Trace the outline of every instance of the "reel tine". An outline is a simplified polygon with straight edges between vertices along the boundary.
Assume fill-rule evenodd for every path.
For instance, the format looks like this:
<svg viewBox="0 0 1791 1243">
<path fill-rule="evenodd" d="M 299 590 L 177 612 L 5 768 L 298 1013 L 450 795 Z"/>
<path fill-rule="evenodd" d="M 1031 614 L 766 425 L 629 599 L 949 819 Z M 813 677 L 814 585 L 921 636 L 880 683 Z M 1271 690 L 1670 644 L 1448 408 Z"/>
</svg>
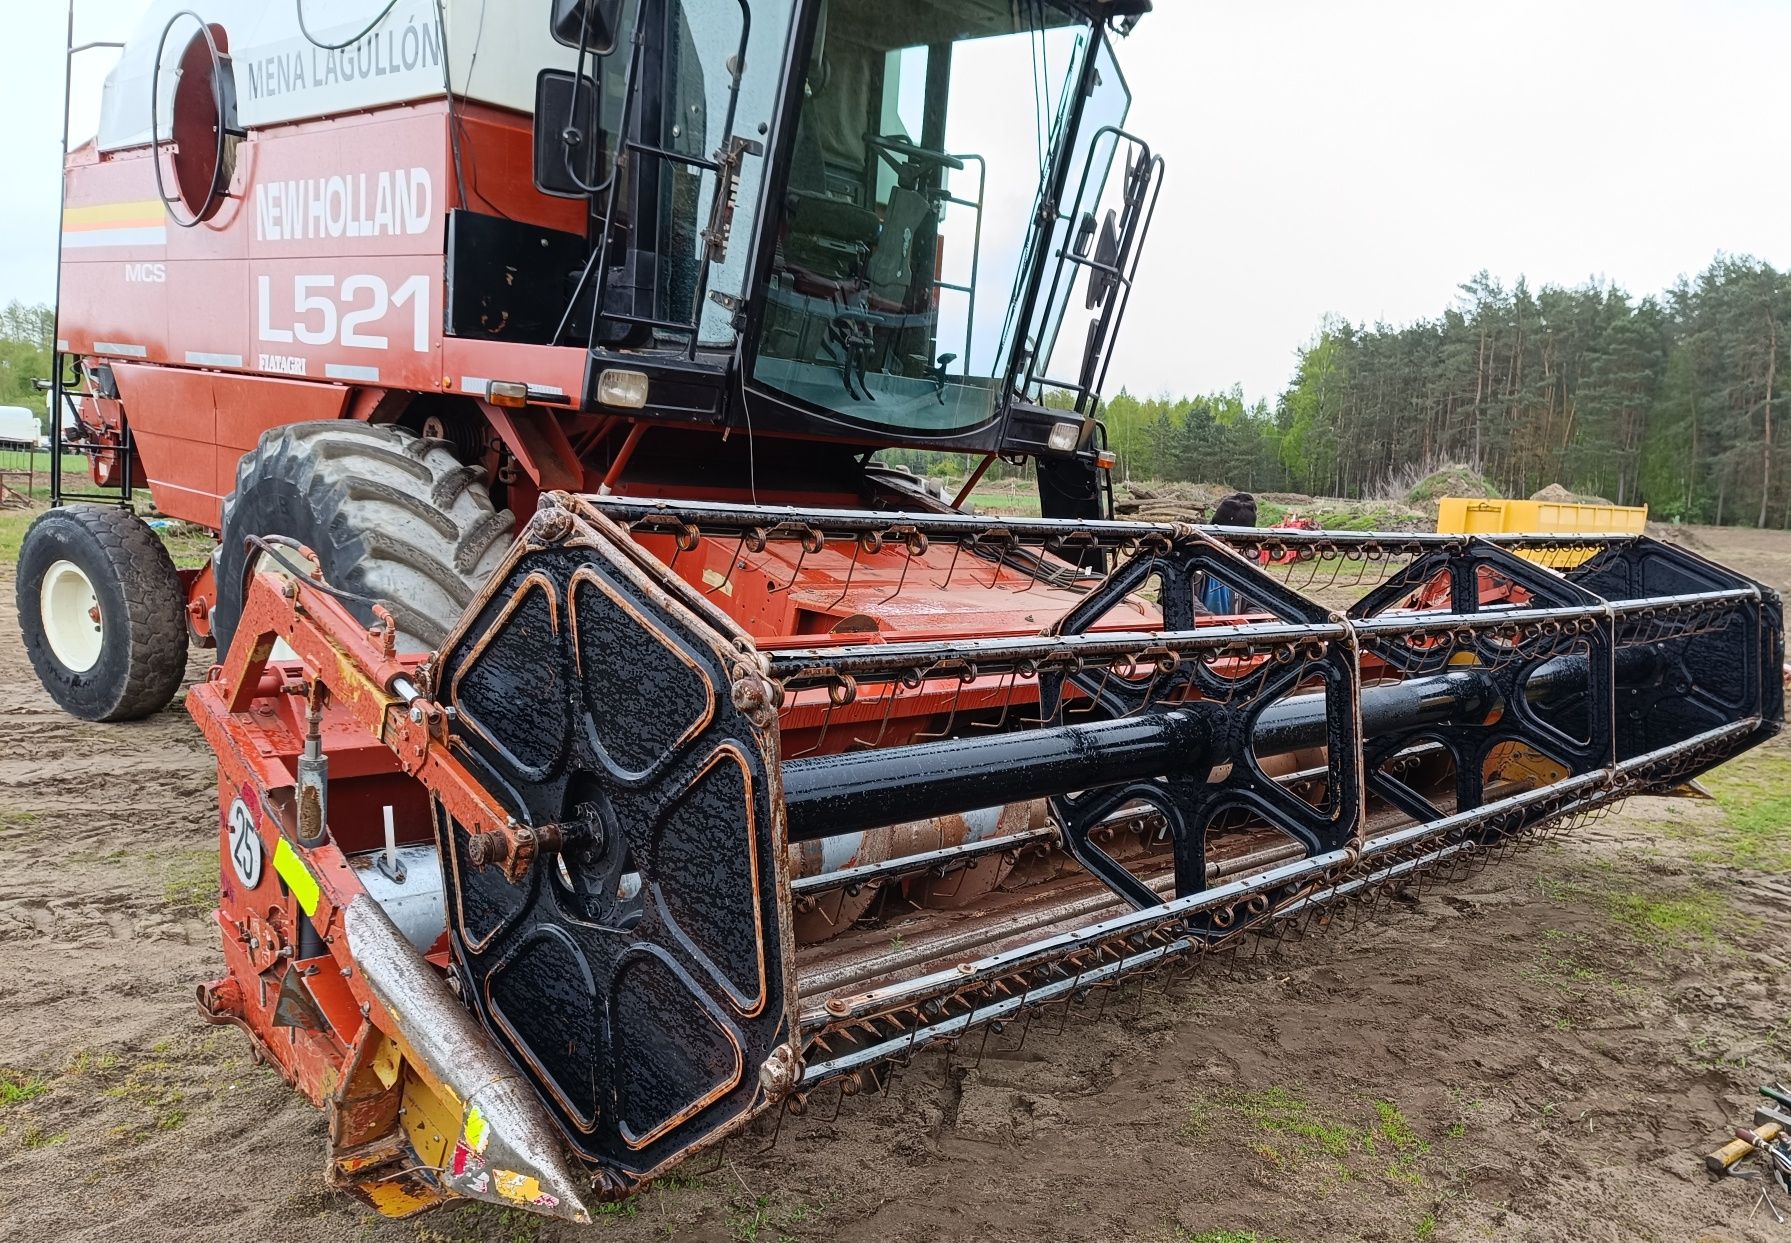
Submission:
<svg viewBox="0 0 1791 1243">
<path fill-rule="evenodd" d="M 946 569 L 944 579 L 933 584 L 935 588 L 942 590 L 949 589 L 952 578 L 963 550 L 964 539 L 953 540 L 952 547 L 953 549 L 951 559 Z"/>
<path fill-rule="evenodd" d="M 704 594 L 708 596 L 722 595 L 724 597 L 731 594 L 733 577 L 737 568 L 744 564 L 744 556 L 748 540 L 748 535 L 742 532 L 733 554 L 729 559 L 727 572 L 719 583 L 707 587 Z"/>
<path fill-rule="evenodd" d="M 928 741 L 946 738 L 951 736 L 960 710 L 964 688 L 975 680 L 974 670 L 967 670 L 958 677 L 958 685 L 953 694 L 951 705 L 946 715 L 946 719 L 937 733 L 920 732 L 916 734 L 917 741 Z"/>
<path fill-rule="evenodd" d="M 770 1138 L 764 1146 L 758 1150 L 757 1155 L 762 1155 L 772 1152 L 777 1146 L 780 1140 L 785 1116 L 790 1113 L 794 1096 L 785 1097 L 775 1111 L 776 1118 Z"/>
<path fill-rule="evenodd" d="M 848 1078 L 842 1077 L 837 1083 L 837 1091 L 835 1097 L 833 1113 L 825 1119 L 826 1123 L 831 1124 L 837 1120 L 843 1108 L 843 1102 L 847 1094 Z"/>
<path fill-rule="evenodd" d="M 908 575 L 914 563 L 921 554 L 917 554 L 912 542 L 903 540 L 903 559 L 896 585 L 889 595 L 882 598 L 879 603 L 886 604 L 898 598 L 904 589 Z"/>
<path fill-rule="evenodd" d="M 865 541 L 861 539 L 853 542 L 853 551 L 847 568 L 847 572 L 839 594 L 830 604 L 829 608 L 836 608 L 847 598 L 850 593 L 853 581 L 858 568 L 860 557 L 866 553 Z"/>
<path fill-rule="evenodd" d="M 854 736 L 851 745 L 873 750 L 878 748 L 887 734 L 897 700 L 901 697 L 905 685 L 898 680 L 885 684 L 883 695 L 884 707 L 876 738 L 868 740 Z"/>
</svg>

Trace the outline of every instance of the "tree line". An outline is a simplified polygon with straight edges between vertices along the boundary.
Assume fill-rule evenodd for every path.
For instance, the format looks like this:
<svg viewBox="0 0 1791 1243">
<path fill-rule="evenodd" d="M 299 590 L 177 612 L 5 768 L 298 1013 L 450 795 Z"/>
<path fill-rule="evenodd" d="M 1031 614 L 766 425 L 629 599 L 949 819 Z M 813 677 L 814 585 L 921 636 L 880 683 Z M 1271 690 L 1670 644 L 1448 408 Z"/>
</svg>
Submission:
<svg viewBox="0 0 1791 1243">
<path fill-rule="evenodd" d="M 54 314 L 49 306 L 23 303 L 15 300 L 0 309 L 0 405 L 27 407 L 36 412 L 47 430 L 45 397 L 36 388 L 37 381 L 50 378 Z"/>
<path fill-rule="evenodd" d="M 1509 495 L 1527 495 L 1552 482 L 1625 504 L 1649 504 L 1659 518 L 1791 527 L 1791 457 L 1785 425 L 1791 394 L 1791 276 L 1755 259 L 1719 256 L 1708 268 L 1657 296 L 1638 299 L 1611 284 L 1507 288 L 1484 273 L 1461 286 L 1458 301 L 1438 317 L 1403 326 L 1328 321 L 1300 355 L 1290 386 L 1275 403 L 1246 404 L 1238 393 L 1195 398 L 1142 400 L 1122 391 L 1106 408 L 1109 436 L 1128 474 L 1350 497 L 1364 496 L 1425 467 L 1450 462 L 1469 464 Z"/>
</svg>

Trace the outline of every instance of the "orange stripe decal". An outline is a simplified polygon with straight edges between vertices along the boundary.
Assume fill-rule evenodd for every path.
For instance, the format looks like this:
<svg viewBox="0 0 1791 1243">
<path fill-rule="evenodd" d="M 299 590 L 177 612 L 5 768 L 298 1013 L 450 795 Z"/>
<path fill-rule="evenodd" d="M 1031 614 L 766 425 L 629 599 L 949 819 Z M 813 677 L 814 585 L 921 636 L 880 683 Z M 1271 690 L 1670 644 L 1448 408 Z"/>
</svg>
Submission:
<svg viewBox="0 0 1791 1243">
<path fill-rule="evenodd" d="M 66 208 L 63 214 L 63 227 L 66 232 L 81 232 L 113 229 L 158 227 L 166 223 L 165 209 L 158 199 L 134 202 L 92 205 Z"/>
</svg>

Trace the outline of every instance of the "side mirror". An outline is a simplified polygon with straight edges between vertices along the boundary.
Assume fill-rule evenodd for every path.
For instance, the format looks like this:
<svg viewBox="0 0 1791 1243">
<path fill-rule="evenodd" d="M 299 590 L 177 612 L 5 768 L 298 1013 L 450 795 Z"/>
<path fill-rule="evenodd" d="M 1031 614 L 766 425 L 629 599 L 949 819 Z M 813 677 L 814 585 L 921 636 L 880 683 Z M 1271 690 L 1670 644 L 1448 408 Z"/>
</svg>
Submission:
<svg viewBox="0 0 1791 1243">
<path fill-rule="evenodd" d="M 1101 267 L 1091 269 L 1085 308 L 1091 311 L 1102 307 L 1119 282 L 1117 275 L 1111 271 L 1119 261 L 1121 248 L 1116 211 L 1108 210 L 1093 261 Z"/>
<path fill-rule="evenodd" d="M 610 52 L 614 47 L 622 0 L 552 0 L 551 15 L 551 30 L 556 40 L 568 46 L 600 54 Z"/>
<path fill-rule="evenodd" d="M 597 117 L 597 93 L 593 79 L 558 70 L 544 70 L 538 75 L 535 105 L 534 149 L 534 182 L 543 194 L 572 198 L 586 198 L 586 187 L 597 184 L 604 174 L 604 140 Z"/>
</svg>

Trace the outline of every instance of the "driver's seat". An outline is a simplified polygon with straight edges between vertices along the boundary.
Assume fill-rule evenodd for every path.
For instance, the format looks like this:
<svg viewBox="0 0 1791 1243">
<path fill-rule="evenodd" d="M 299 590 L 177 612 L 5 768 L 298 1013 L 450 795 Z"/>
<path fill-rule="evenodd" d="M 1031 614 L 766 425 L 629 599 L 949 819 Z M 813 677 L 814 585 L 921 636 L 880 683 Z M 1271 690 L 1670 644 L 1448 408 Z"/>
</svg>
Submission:
<svg viewBox="0 0 1791 1243">
<path fill-rule="evenodd" d="M 893 189 L 883 218 L 881 235 L 866 269 L 873 306 L 888 310 L 907 310 L 913 285 L 913 260 L 919 241 L 937 234 L 938 216 L 933 200 L 925 194 L 903 187 Z"/>
<path fill-rule="evenodd" d="M 879 239 L 882 223 L 875 212 L 829 191 L 829 167 L 806 119 L 799 121 L 780 249 L 780 260 L 800 292 L 813 296 L 843 299 L 864 288 L 866 263 Z"/>
<path fill-rule="evenodd" d="M 876 214 L 862 207 L 823 195 L 793 191 L 788 197 L 789 206 L 781 251 L 782 261 L 799 291 L 819 297 L 845 297 L 864 288 L 867 259 L 874 252 L 881 226 Z"/>
</svg>

